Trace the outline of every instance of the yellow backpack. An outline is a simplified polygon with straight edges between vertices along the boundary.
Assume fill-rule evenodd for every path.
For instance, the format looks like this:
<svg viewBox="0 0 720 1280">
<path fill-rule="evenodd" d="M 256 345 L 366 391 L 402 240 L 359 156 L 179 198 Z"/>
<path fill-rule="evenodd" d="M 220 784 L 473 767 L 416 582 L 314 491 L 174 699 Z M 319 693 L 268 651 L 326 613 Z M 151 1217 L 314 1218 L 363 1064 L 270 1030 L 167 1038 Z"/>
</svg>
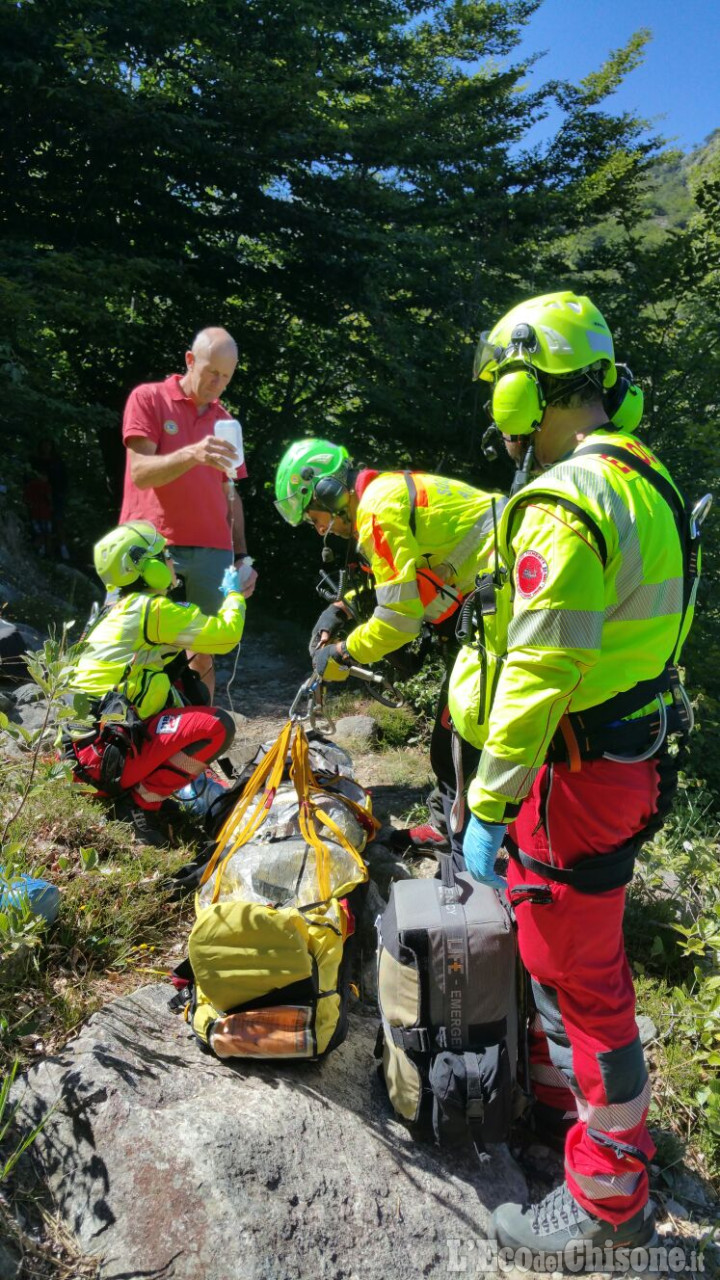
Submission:
<svg viewBox="0 0 720 1280">
<path fill-rule="evenodd" d="M 289 722 L 257 766 L 216 838 L 215 850 L 203 874 L 196 900 L 196 921 L 189 938 L 189 959 L 175 974 L 187 983 L 185 1014 L 199 1040 L 219 1057 L 318 1058 L 342 1042 L 346 1035 L 349 988 L 348 941 L 355 923 L 345 897 L 369 877 L 363 858 L 326 810 L 341 803 L 357 821 L 352 830 L 363 832 L 362 847 L 377 829 L 367 794 L 363 805 L 321 787 L 308 763 L 308 741 L 302 727 Z M 257 901 L 252 879 L 238 878 L 245 848 L 266 820 L 282 780 L 289 749 L 291 754 L 290 776 L 297 796 L 299 824 L 304 854 L 294 887 L 294 901 Z M 273 888 L 263 881 L 263 891 L 269 894 Z M 253 846 L 245 851 L 249 862 Z"/>
</svg>

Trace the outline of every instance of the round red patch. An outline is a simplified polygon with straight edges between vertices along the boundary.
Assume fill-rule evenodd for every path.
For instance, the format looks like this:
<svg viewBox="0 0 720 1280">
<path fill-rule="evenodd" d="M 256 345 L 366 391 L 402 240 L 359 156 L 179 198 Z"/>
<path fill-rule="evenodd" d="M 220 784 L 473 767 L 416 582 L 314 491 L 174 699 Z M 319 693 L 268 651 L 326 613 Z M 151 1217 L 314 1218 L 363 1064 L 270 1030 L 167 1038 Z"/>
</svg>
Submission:
<svg viewBox="0 0 720 1280">
<path fill-rule="evenodd" d="M 522 597 L 529 598 L 537 594 L 545 583 L 548 577 L 548 564 L 542 555 L 538 552 L 531 550 L 522 553 L 517 561 L 515 574 L 517 590 Z"/>
</svg>

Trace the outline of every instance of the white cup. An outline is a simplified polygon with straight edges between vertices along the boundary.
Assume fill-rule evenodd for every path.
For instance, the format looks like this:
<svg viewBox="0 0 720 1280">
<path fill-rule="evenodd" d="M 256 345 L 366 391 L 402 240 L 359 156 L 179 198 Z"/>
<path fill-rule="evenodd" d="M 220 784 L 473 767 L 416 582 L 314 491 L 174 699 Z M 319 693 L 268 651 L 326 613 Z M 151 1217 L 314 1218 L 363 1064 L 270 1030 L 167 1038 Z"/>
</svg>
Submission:
<svg viewBox="0 0 720 1280">
<path fill-rule="evenodd" d="M 234 419 L 223 419 L 215 422 L 214 427 L 214 435 L 219 439 L 225 440 L 233 446 L 235 453 L 235 459 L 228 467 L 226 474 L 230 479 L 234 477 L 236 469 L 242 465 L 244 460 L 244 452 L 242 427 L 239 421 Z"/>
</svg>

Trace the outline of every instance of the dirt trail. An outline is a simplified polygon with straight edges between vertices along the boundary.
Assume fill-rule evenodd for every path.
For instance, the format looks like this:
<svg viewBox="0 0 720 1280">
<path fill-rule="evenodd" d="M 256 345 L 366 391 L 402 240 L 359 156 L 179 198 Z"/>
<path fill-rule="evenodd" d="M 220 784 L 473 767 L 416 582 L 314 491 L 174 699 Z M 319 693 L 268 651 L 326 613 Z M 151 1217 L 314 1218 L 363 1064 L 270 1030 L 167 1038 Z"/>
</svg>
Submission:
<svg viewBox="0 0 720 1280">
<path fill-rule="evenodd" d="M 243 766 L 261 744 L 273 741 L 288 717 L 289 709 L 299 687 L 311 670 L 304 634 L 293 624 L 274 621 L 272 633 L 256 625 L 249 627 L 243 640 L 233 676 L 234 656 L 216 658 L 217 681 L 215 702 L 233 712 L 237 727 L 236 737 L 230 755 L 235 767 Z M 372 790 L 374 811 L 381 822 L 397 826 L 406 825 L 406 816 L 423 803 L 432 783 L 426 749 L 413 746 L 380 752 L 354 748 L 351 742 L 348 747 L 352 756 L 357 780 Z M 372 707 L 358 686 L 358 711 L 372 715 Z"/>
<path fill-rule="evenodd" d="M 305 645 L 290 624 L 285 628 L 276 623 L 272 635 L 259 628 L 248 628 L 235 663 L 235 654 L 215 659 L 217 677 L 215 702 L 233 712 L 237 728 L 236 736 L 230 756 L 235 765 L 242 765 L 253 755 L 260 744 L 273 740 L 287 719 L 290 706 L 301 683 L 310 674 L 310 663 Z"/>
</svg>

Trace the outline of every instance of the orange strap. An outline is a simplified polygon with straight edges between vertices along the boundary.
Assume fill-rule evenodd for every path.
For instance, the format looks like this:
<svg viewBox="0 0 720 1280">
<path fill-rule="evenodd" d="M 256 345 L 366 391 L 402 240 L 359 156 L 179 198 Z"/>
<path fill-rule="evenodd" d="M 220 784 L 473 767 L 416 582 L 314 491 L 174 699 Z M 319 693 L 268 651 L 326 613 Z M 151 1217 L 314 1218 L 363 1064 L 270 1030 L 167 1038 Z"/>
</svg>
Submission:
<svg viewBox="0 0 720 1280">
<path fill-rule="evenodd" d="M 559 722 L 559 727 L 564 741 L 568 756 L 569 768 L 571 773 L 577 773 L 581 771 L 582 765 L 582 760 L 578 741 L 574 729 L 567 713 L 564 713 Z"/>
</svg>

